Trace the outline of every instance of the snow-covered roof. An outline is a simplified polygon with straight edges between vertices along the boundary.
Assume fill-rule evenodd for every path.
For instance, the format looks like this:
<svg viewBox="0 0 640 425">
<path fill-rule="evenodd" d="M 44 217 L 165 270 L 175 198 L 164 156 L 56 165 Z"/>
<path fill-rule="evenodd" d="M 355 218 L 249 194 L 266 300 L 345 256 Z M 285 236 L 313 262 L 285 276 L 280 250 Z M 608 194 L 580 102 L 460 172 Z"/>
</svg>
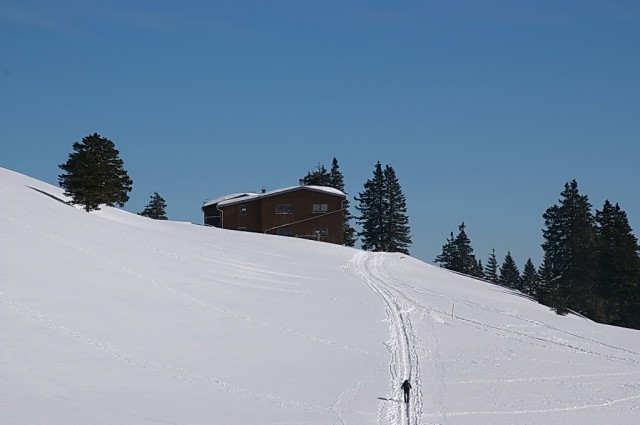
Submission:
<svg viewBox="0 0 640 425">
<path fill-rule="evenodd" d="M 343 192 L 334 188 L 325 186 L 305 185 L 303 186 L 298 185 L 274 190 L 259 194 L 253 193 L 238 193 L 217 198 L 206 202 L 203 207 L 215 204 L 219 206 L 224 206 L 231 205 L 248 201 L 272 196 L 297 190 L 310 190 L 318 192 L 322 192 L 336 196 L 340 196 L 346 198 L 347 195 Z"/>
<path fill-rule="evenodd" d="M 240 203 L 246 202 L 252 200 L 258 199 L 262 195 L 253 193 L 254 194 L 248 194 L 244 196 L 229 199 L 219 202 L 218 201 L 218 206 L 230 205 Z"/>
<path fill-rule="evenodd" d="M 226 195 L 207 201 L 203 204 L 203 208 L 204 207 L 211 205 L 220 203 L 231 199 L 248 197 L 249 196 L 256 196 L 259 194 L 253 193 L 248 193 L 240 192 L 242 193 L 237 193 Z"/>
<path fill-rule="evenodd" d="M 330 194 L 339 196 L 346 197 L 346 194 L 339 190 L 334 188 L 325 186 L 305 185 L 297 185 L 289 187 L 275 190 L 267 192 L 261 195 L 261 197 L 266 197 L 297 190 L 303 189 L 307 189 L 319 192 L 324 192 Z"/>
</svg>

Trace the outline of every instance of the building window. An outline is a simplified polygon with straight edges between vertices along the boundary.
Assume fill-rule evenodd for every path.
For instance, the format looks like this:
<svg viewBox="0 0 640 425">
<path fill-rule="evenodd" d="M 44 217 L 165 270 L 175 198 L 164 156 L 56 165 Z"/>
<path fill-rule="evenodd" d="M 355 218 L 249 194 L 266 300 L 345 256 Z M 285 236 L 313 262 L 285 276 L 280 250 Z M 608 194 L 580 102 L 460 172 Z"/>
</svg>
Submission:
<svg viewBox="0 0 640 425">
<path fill-rule="evenodd" d="M 275 210 L 276 214 L 291 214 L 292 212 L 292 208 L 290 204 L 278 204 L 277 206 L 276 204 Z"/>
<path fill-rule="evenodd" d="M 328 228 L 324 227 L 320 227 L 318 228 L 314 228 L 313 234 L 316 236 L 328 236 L 329 232 Z"/>
<path fill-rule="evenodd" d="M 241 205 L 239 208 L 239 214 L 242 215 L 246 215 L 247 213 L 247 209 L 246 205 Z"/>
<path fill-rule="evenodd" d="M 315 213 L 324 213 L 328 212 L 328 204 L 324 203 L 326 204 L 313 204 L 313 207 L 312 212 Z"/>
<path fill-rule="evenodd" d="M 278 229 L 277 230 L 277 235 L 284 236 L 293 236 L 293 230 L 290 228 L 280 228 Z"/>
</svg>

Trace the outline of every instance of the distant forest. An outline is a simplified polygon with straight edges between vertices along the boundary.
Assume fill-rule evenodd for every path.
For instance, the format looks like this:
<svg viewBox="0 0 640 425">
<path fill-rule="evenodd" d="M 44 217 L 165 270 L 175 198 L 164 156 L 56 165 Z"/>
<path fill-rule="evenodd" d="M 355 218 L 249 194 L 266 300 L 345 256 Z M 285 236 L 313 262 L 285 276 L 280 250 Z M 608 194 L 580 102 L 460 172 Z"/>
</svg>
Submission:
<svg viewBox="0 0 640 425">
<path fill-rule="evenodd" d="M 543 262 L 537 269 L 529 257 L 521 273 L 509 251 L 500 265 L 493 249 L 484 266 L 475 256 L 463 222 L 459 227 L 457 234 L 451 233 L 435 262 L 447 269 L 489 281 L 524 293 L 562 315 L 574 312 L 601 323 L 640 329 L 640 248 L 629 224 L 626 213 L 617 205 L 606 200 L 601 210 L 593 212 L 588 196 L 579 194 L 577 181 L 573 180 L 565 184 L 559 203 L 548 208 L 543 215 L 545 226 L 543 230 Z"/>
</svg>

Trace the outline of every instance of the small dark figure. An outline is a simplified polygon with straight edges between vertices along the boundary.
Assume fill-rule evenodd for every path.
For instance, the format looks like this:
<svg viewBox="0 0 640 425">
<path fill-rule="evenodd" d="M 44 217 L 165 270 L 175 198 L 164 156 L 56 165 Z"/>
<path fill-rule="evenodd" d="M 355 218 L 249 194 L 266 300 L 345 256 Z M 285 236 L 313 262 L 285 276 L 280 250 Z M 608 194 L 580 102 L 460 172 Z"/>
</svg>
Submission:
<svg viewBox="0 0 640 425">
<path fill-rule="evenodd" d="M 404 401 L 405 403 L 409 403 L 409 399 L 410 397 L 409 392 L 410 394 L 411 385 L 408 380 L 405 380 L 401 386 L 401 387 L 404 391 Z"/>
</svg>

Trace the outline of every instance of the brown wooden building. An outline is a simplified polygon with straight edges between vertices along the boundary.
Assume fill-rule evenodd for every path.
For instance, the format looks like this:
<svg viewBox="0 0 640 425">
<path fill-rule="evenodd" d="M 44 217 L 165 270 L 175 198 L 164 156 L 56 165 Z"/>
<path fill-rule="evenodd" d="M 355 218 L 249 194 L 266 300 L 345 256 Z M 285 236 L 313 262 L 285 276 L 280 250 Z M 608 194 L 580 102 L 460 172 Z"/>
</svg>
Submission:
<svg viewBox="0 0 640 425">
<path fill-rule="evenodd" d="M 343 192 L 333 188 L 321 186 L 309 186 L 301 185 L 260 193 L 238 193 L 229 195 L 206 202 L 202 207 L 205 225 L 210 225 L 221 228 L 305 238 L 339 244 L 343 244 L 343 221 L 344 213 L 343 206 L 346 196 Z"/>
</svg>

